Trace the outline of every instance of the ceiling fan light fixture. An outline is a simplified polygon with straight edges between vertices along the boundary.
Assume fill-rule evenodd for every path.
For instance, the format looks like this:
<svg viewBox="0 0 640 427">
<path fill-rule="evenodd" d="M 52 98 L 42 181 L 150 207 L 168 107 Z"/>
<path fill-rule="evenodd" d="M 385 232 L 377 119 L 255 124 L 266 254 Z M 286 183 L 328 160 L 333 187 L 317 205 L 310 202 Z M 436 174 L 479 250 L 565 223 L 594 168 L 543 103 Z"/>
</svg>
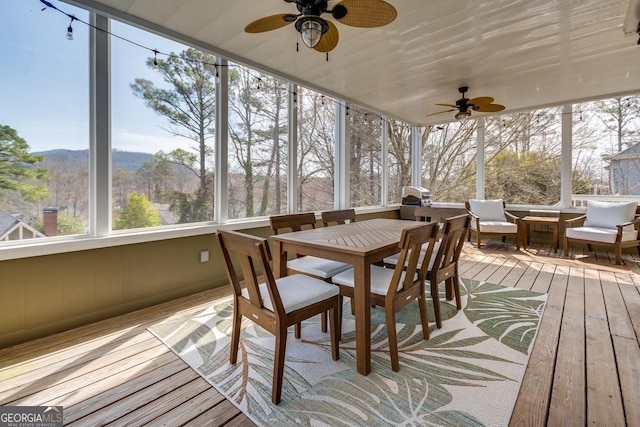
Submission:
<svg viewBox="0 0 640 427">
<path fill-rule="evenodd" d="M 455 116 L 456 119 L 462 124 L 463 124 L 470 118 L 471 114 L 471 112 L 467 111 L 459 111 Z"/>
<path fill-rule="evenodd" d="M 295 26 L 301 36 L 303 43 L 310 48 L 314 48 L 320 41 L 323 34 L 327 32 L 328 28 L 328 25 L 324 19 L 316 16 L 303 16 L 296 21 Z"/>
</svg>

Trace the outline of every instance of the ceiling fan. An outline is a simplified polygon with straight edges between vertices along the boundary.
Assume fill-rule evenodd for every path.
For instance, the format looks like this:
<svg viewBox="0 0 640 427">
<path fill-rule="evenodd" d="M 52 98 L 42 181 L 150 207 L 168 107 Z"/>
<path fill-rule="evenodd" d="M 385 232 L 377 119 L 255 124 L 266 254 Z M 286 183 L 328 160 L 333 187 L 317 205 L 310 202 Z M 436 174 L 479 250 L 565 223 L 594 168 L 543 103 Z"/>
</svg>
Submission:
<svg viewBox="0 0 640 427">
<path fill-rule="evenodd" d="M 334 5 L 332 9 L 328 9 L 328 0 L 283 0 L 288 3 L 295 3 L 299 13 L 295 14 L 288 13 L 272 15 L 261 18 L 250 23 L 243 29 L 248 33 L 260 33 L 277 29 L 293 23 L 300 34 L 305 45 L 320 52 L 329 52 L 337 46 L 339 38 L 338 30 L 333 22 L 322 17 L 323 14 L 328 13 L 335 19 L 343 24 L 355 27 L 368 28 L 383 26 L 395 20 L 397 13 L 396 9 L 390 4 L 383 0 L 343 0 Z"/>
<path fill-rule="evenodd" d="M 505 106 L 493 103 L 495 98 L 491 97 L 479 97 L 471 99 L 466 98 L 465 95 L 469 88 L 465 86 L 458 88 L 458 90 L 463 96 L 453 104 L 436 103 L 435 105 L 448 107 L 452 107 L 450 109 L 426 115 L 429 116 L 449 112 L 458 111 L 454 117 L 461 122 L 465 122 L 471 115 L 471 111 L 486 112 L 498 112 L 504 110 Z"/>
</svg>

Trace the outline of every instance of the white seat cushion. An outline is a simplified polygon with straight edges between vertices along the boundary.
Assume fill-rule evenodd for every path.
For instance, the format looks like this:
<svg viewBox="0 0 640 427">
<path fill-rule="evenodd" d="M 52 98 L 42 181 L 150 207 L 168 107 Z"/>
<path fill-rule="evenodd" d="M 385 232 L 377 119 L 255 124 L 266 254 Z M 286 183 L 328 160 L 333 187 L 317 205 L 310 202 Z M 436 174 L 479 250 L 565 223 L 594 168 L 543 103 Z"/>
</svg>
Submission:
<svg viewBox="0 0 640 427">
<path fill-rule="evenodd" d="M 383 261 L 386 264 L 393 265 L 397 265 L 400 254 L 399 253 L 393 255 L 389 257 L 384 258 Z M 434 244 L 434 246 L 432 254 L 428 268 L 430 270 L 432 267 L 440 245 L 440 240 Z M 420 256 L 418 262 L 418 268 L 420 268 L 424 259 L 428 246 L 428 242 L 422 246 Z M 408 258 L 404 265 L 406 266 L 408 263 Z"/>
<path fill-rule="evenodd" d="M 569 238 L 593 241 L 607 243 L 615 243 L 617 234 L 617 230 L 615 229 L 600 227 L 575 227 L 566 229 L 566 236 Z M 623 230 L 622 241 L 627 241 L 636 240 L 637 236 L 637 232 L 634 230 Z"/>
<path fill-rule="evenodd" d="M 386 268 L 374 265 L 371 265 L 371 283 L 370 288 L 372 293 L 383 296 L 387 294 L 395 269 Z M 354 271 L 352 267 L 350 269 L 335 276 L 332 281 L 336 284 L 354 287 Z M 402 282 L 405 276 L 405 272 L 403 272 L 401 276 L 401 282 L 397 290 L 401 290 L 403 286 Z M 414 273 L 414 279 L 415 281 L 418 277 L 417 273 Z"/>
<path fill-rule="evenodd" d="M 490 200 L 469 199 L 469 205 L 471 212 L 482 220 L 487 221 L 506 221 L 506 217 L 504 213 L 504 204 L 502 199 Z"/>
<path fill-rule="evenodd" d="M 509 222 L 503 221 L 480 221 L 480 231 L 488 233 L 507 233 L 509 234 L 518 232 L 517 224 Z M 471 228 L 476 231 L 476 225 L 475 221 L 471 221 Z"/>
<path fill-rule="evenodd" d="M 304 256 L 299 258 L 293 259 L 287 262 L 287 267 L 293 270 L 325 279 L 329 278 L 352 267 L 350 264 L 330 260 L 311 256 Z"/>
<path fill-rule="evenodd" d="M 603 202 L 588 200 L 586 216 L 583 226 L 587 227 L 592 227 L 616 229 L 618 224 L 629 222 L 634 219 L 637 206 L 637 202 L 627 202 L 623 203 L 617 202 Z M 634 226 L 628 226 L 630 230 Z"/>
<path fill-rule="evenodd" d="M 339 294 L 339 288 L 323 281 L 303 274 L 295 274 L 275 280 L 286 313 L 288 313 L 335 296 Z M 266 283 L 260 283 L 259 288 L 264 307 L 271 311 L 275 311 L 269 294 Z M 244 297 L 249 299 L 249 294 L 248 290 L 245 286 L 241 292 Z"/>
</svg>

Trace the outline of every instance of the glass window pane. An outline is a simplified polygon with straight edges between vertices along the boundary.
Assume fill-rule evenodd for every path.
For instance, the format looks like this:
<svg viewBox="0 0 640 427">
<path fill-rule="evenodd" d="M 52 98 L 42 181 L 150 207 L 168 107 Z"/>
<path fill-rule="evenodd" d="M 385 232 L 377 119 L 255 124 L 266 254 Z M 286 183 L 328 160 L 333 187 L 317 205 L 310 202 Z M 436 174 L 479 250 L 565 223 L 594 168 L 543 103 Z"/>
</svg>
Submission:
<svg viewBox="0 0 640 427">
<path fill-rule="evenodd" d="M 328 210 L 334 208 L 334 164 L 335 144 L 334 140 L 335 130 L 335 101 L 311 90 L 299 87 L 297 95 L 298 125 L 298 212 Z"/>
<path fill-rule="evenodd" d="M 89 26 L 78 22 L 73 25 L 73 40 L 66 40 L 68 17 L 50 8 L 42 11 L 31 2 L 13 2 L 5 7 L 0 17 L 0 55 L 3 59 L 0 98 L 0 242 L 14 243 L 18 240 L 59 235 L 86 234 L 89 226 L 89 174 Z M 87 11 L 62 3 L 61 9 L 86 22 L 90 18 Z"/>
<path fill-rule="evenodd" d="M 572 140 L 573 150 L 573 162 L 572 201 L 573 205 L 584 206 L 590 195 L 610 196 L 604 198 L 614 200 L 618 198 L 624 200 L 626 196 L 640 196 L 640 145 L 637 140 L 640 133 L 640 96 L 636 95 L 611 98 L 575 105 L 573 111 L 573 136 Z"/>
<path fill-rule="evenodd" d="M 286 182 L 288 127 L 288 93 L 286 83 L 273 77 L 236 64 L 231 64 L 229 70 L 229 133 L 228 214 L 230 219 L 278 214 L 287 212 Z"/>
<path fill-rule="evenodd" d="M 475 196 L 476 188 L 476 128 L 474 120 L 469 120 L 463 125 L 457 122 L 449 123 L 423 128 L 421 136 L 422 150 L 422 186 L 430 190 L 433 201 L 442 202 L 463 202 Z"/>
<path fill-rule="evenodd" d="M 562 107 L 553 107 L 518 113 L 486 117 L 485 137 L 485 195 L 487 199 L 500 198 L 511 204 L 540 205 L 553 205 L 560 202 L 561 148 L 561 129 Z"/>
<path fill-rule="evenodd" d="M 388 202 L 391 204 L 401 202 L 403 186 L 411 185 L 411 126 L 405 123 L 388 118 L 389 173 L 388 180 L 389 185 L 388 192 Z"/>
<path fill-rule="evenodd" d="M 214 220 L 213 209 L 215 126 L 215 56 L 112 20 L 112 32 L 151 49 L 145 49 L 117 38 L 112 38 L 112 166 L 113 230 L 128 229 Z M 157 49 L 161 54 L 154 55 L 153 49 Z"/>
<path fill-rule="evenodd" d="M 381 129 L 382 129 L 380 116 L 371 113 L 360 107 L 352 106 L 348 118 L 350 130 L 349 136 L 350 166 L 350 190 L 351 206 L 355 207 L 364 206 L 375 206 L 381 204 L 381 155 L 382 141 Z"/>
</svg>

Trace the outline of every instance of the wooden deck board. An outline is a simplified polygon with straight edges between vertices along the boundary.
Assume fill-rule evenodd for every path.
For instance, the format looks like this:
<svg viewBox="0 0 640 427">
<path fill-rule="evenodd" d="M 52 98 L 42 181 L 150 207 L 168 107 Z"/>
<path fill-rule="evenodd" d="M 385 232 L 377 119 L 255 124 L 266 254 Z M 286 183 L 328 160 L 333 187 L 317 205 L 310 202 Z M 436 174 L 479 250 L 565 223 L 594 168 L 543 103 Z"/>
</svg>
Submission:
<svg viewBox="0 0 640 427">
<path fill-rule="evenodd" d="M 587 399 L 587 424 L 592 425 L 624 425 L 624 416 L 617 369 L 615 363 L 615 357 L 608 322 L 599 275 L 597 271 L 585 270 L 585 313 L 586 347 Z"/>
<path fill-rule="evenodd" d="M 557 355 L 548 420 L 548 425 L 569 425 L 574 426 L 585 425 L 586 417 L 585 341 L 584 330 L 584 271 L 580 268 L 571 268 L 568 274 L 568 281 L 561 327 L 561 332 L 558 347 Z"/>
<path fill-rule="evenodd" d="M 510 426 L 537 426 L 545 424 L 547 415 L 556 356 L 567 283 L 567 276 L 558 275 L 553 278 L 553 283 L 549 291 L 543 317 L 539 329 L 534 346 L 531 352 L 529 363 L 525 373 L 516 404 L 510 422 Z"/>
<path fill-rule="evenodd" d="M 526 251 L 516 251 L 513 242 L 488 241 L 479 251 L 474 244 L 465 244 L 459 270 L 462 277 L 547 292 L 548 301 L 511 421 L 509 425 L 640 425 L 640 297 L 640 268 L 637 254 L 624 254 L 625 266 L 612 265 L 612 254 L 606 251 L 590 252 L 578 247 L 567 258 L 544 245 L 535 244 Z M 66 425 L 168 425 L 245 427 L 255 424 L 147 331 L 148 326 L 189 311 L 196 311 L 229 294 L 229 287 L 223 287 L 6 349 L 0 349 L 0 404 L 63 404 Z"/>
</svg>

